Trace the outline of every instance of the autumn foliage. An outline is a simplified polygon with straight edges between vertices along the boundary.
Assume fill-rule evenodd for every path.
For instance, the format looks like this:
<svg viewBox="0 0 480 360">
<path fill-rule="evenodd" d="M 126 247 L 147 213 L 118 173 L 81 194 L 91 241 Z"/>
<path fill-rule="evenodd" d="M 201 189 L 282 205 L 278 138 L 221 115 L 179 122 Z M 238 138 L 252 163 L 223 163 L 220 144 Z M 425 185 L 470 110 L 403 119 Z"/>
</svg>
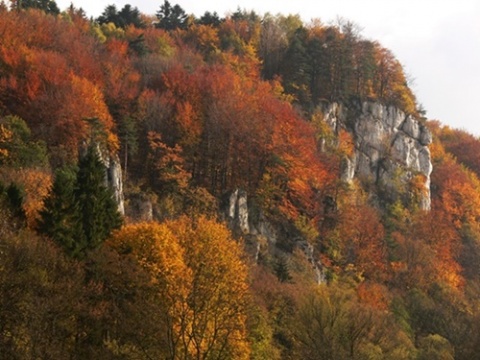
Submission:
<svg viewBox="0 0 480 360">
<path fill-rule="evenodd" d="M 477 357 L 480 310 L 480 185 L 479 140 L 473 135 L 426 121 L 435 139 L 430 147 L 434 169 L 431 178 L 432 210 L 425 213 L 414 204 L 426 179 L 415 173 L 407 187 L 411 203 L 384 199 L 370 190 L 378 185 L 342 180 L 344 162 L 355 157 L 355 134 L 347 128 L 333 129 L 323 118 L 320 105 L 334 101 L 345 104 L 372 101 L 394 106 L 415 117 L 419 111 L 402 66 L 389 49 L 362 37 L 356 25 L 344 20 L 328 25 L 315 20 L 305 25 L 298 16 L 263 15 L 239 9 L 224 18 L 210 12 L 198 19 L 165 0 L 156 16 L 147 16 L 128 6 L 119 11 L 109 6 L 98 20 L 90 19 L 73 5 L 63 13 L 41 11 L 43 2 L 23 1 L 8 9 L 0 3 L 0 353 L 10 359 L 395 359 L 471 359 Z M 82 240 L 74 234 L 80 217 L 86 229 L 102 219 L 97 193 L 112 176 L 98 158 L 94 181 L 88 190 L 81 190 L 92 174 L 82 170 L 78 182 L 55 198 L 47 195 L 62 189 L 62 178 L 52 176 L 61 168 L 77 173 L 87 147 L 121 162 L 127 214 L 124 226 L 110 235 L 110 229 L 75 258 L 65 245 L 78 246 Z M 250 233 L 228 229 L 219 210 L 228 195 L 238 188 L 248 195 Z M 59 209 L 44 233 L 37 234 L 40 215 L 52 213 L 54 205 Z M 72 182 L 65 172 L 64 185 Z"/>
</svg>

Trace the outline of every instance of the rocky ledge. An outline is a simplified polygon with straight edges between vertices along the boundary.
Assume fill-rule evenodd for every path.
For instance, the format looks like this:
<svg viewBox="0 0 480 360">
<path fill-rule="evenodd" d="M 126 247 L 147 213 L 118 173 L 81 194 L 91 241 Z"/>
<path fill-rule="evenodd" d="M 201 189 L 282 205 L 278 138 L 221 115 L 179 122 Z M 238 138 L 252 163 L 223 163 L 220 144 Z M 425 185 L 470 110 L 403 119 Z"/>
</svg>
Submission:
<svg viewBox="0 0 480 360">
<path fill-rule="evenodd" d="M 419 120 L 395 107 L 373 102 L 364 102 L 354 107 L 349 107 L 336 103 L 324 105 L 322 109 L 324 119 L 336 134 L 343 128 L 353 135 L 355 150 L 354 156 L 346 160 L 342 178 L 348 182 L 356 178 L 373 182 L 384 187 L 389 192 L 398 192 L 398 184 L 408 184 L 415 176 L 423 186 L 420 192 L 419 207 L 425 210 L 429 210 L 431 205 L 430 196 L 430 175 L 432 171 L 431 155 L 428 146 L 432 141 L 432 135 L 426 126 Z"/>
</svg>

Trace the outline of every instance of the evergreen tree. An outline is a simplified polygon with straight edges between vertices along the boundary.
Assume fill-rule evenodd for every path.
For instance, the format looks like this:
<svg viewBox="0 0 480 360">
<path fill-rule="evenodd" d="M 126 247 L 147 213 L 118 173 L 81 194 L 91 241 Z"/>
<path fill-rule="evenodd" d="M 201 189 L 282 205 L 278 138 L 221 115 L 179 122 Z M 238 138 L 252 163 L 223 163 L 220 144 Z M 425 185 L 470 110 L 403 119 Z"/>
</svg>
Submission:
<svg viewBox="0 0 480 360">
<path fill-rule="evenodd" d="M 58 15 L 60 11 L 55 1 L 53 0 L 17 0 L 13 2 L 13 8 L 19 9 L 24 9 L 33 8 L 43 10 L 44 12 L 49 14 Z"/>
<path fill-rule="evenodd" d="M 299 103 L 303 105 L 309 105 L 311 98 L 310 86 L 311 82 L 311 60 L 306 47 L 307 46 L 308 34 L 305 28 L 302 27 L 296 30 L 283 60 L 283 63 L 281 67 L 281 74 L 284 80 L 284 86 L 286 91 L 291 94 L 295 95 Z"/>
<path fill-rule="evenodd" d="M 281 282 L 288 282 L 292 280 L 290 273 L 288 262 L 287 258 L 284 256 L 280 256 L 274 265 L 274 270 L 277 277 Z"/>
<path fill-rule="evenodd" d="M 76 180 L 76 172 L 71 168 L 64 167 L 56 172 L 54 183 L 50 193 L 44 201 L 44 208 L 40 213 L 40 218 L 37 230 L 53 239 L 56 243 L 63 247 L 68 254 L 73 257 L 79 257 L 87 245 L 82 225 L 80 206 L 75 196 L 74 191 Z"/>
<path fill-rule="evenodd" d="M 207 10 L 200 18 L 197 22 L 198 24 L 210 26 L 215 27 L 219 27 L 224 21 L 224 19 L 219 17 L 219 15 L 215 12 L 211 13 Z"/>
<path fill-rule="evenodd" d="M 145 26 L 141 18 L 141 14 L 137 7 L 133 7 L 127 3 L 119 12 L 116 7 L 116 6 L 112 4 L 107 6 L 104 10 L 101 16 L 96 19 L 99 24 L 104 24 L 113 23 L 117 27 L 125 28 L 124 29 L 130 25 L 133 25 L 138 28 L 144 28 Z"/>
<path fill-rule="evenodd" d="M 113 5 L 108 5 L 104 10 L 102 14 L 97 18 L 97 22 L 100 24 L 104 24 L 113 23 L 118 27 L 119 26 L 118 11 L 116 5 L 112 4 Z"/>
<path fill-rule="evenodd" d="M 24 196 L 25 195 L 23 189 L 16 184 L 12 182 L 8 187 L 4 186 L 4 184 L 0 182 L 0 208 L 7 210 L 9 216 L 15 219 L 15 222 L 20 225 L 24 224 L 26 218 L 25 213 L 23 208 Z"/>
<path fill-rule="evenodd" d="M 87 248 L 93 249 L 99 246 L 110 234 L 112 230 L 120 227 L 121 223 L 121 217 L 118 211 L 118 207 L 113 197 L 113 192 L 106 186 L 106 176 L 105 167 L 101 161 L 95 148 L 90 147 L 84 157 L 79 160 L 79 170 L 77 176 L 77 183 L 74 195 L 80 206 L 82 219 L 82 224 L 87 243 Z"/>
<path fill-rule="evenodd" d="M 91 147 L 79 162 L 78 173 L 68 169 L 63 169 L 57 172 L 50 195 L 45 199 L 44 208 L 40 213 L 40 219 L 38 227 L 39 232 L 48 236 L 61 245 L 71 257 L 82 257 L 86 251 L 97 248 L 110 234 L 113 229 L 120 227 L 121 223 L 121 218 L 111 190 L 107 187 L 105 167 L 99 158 L 96 150 Z"/>
<path fill-rule="evenodd" d="M 119 11 L 118 16 L 120 23 L 118 26 L 125 28 L 130 25 L 133 25 L 138 28 L 143 28 L 146 26 L 145 25 L 142 20 L 140 14 L 140 12 L 137 7 L 132 7 L 131 5 L 127 4 Z"/>
<path fill-rule="evenodd" d="M 179 28 L 184 30 L 187 26 L 187 15 L 183 8 L 181 8 L 178 4 L 172 7 L 169 1 L 165 0 L 163 5 L 161 5 L 160 9 L 156 15 L 159 21 L 155 27 L 167 30 L 173 30 Z"/>
</svg>

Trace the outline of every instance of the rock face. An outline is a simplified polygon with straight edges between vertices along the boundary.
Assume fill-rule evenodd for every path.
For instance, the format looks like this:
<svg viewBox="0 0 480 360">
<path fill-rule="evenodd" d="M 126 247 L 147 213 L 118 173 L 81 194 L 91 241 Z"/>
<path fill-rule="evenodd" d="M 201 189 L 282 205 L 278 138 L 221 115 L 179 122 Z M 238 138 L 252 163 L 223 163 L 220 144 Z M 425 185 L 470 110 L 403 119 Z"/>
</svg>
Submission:
<svg viewBox="0 0 480 360">
<path fill-rule="evenodd" d="M 254 220 L 251 214 L 252 210 L 249 208 L 246 190 L 236 189 L 224 195 L 220 210 L 230 229 L 236 234 L 244 236 L 253 248 L 255 261 L 258 261 L 262 247 L 270 247 L 274 249 L 279 235 L 274 227 L 262 214 L 258 214 Z M 311 266 L 317 283 L 321 283 L 326 282 L 326 279 L 321 262 L 316 259 L 313 246 L 302 239 L 296 239 L 296 246 L 302 250 Z"/>
<path fill-rule="evenodd" d="M 249 215 L 247 200 L 247 193 L 243 190 L 237 189 L 227 194 L 226 193 L 223 203 L 223 211 L 226 216 L 227 221 L 230 227 L 234 230 L 239 231 L 243 234 L 250 234 Z"/>
<path fill-rule="evenodd" d="M 125 214 L 124 201 L 123 184 L 122 175 L 122 171 L 120 163 L 118 156 L 109 156 L 105 163 L 107 167 L 107 178 L 108 186 L 113 190 L 114 198 L 118 205 L 118 211 L 123 215 Z"/>
<path fill-rule="evenodd" d="M 426 127 L 413 117 L 392 106 L 388 106 L 372 102 L 364 102 L 355 108 L 348 108 L 335 102 L 325 106 L 321 109 L 324 115 L 324 119 L 336 134 L 342 128 L 352 133 L 355 144 L 355 156 L 345 161 L 342 179 L 347 182 L 352 181 L 354 177 L 373 182 L 384 187 L 387 192 L 396 192 L 395 187 L 400 183 L 406 184 L 416 176 L 422 179 L 423 187 L 420 200 L 418 205 L 425 210 L 430 210 L 430 176 L 432 169 L 430 152 L 428 146 L 432 141 L 432 135 Z"/>
<path fill-rule="evenodd" d="M 104 151 L 99 143 L 89 144 L 95 147 L 100 160 L 105 167 L 105 181 L 106 185 L 112 190 L 114 198 L 118 206 L 118 211 L 122 214 L 120 215 L 125 215 L 125 211 L 123 185 L 123 181 L 121 165 L 120 160 L 117 154 L 112 154 L 106 150 Z M 79 151 L 83 151 L 82 156 L 84 155 L 87 150 L 87 146 Z"/>
</svg>

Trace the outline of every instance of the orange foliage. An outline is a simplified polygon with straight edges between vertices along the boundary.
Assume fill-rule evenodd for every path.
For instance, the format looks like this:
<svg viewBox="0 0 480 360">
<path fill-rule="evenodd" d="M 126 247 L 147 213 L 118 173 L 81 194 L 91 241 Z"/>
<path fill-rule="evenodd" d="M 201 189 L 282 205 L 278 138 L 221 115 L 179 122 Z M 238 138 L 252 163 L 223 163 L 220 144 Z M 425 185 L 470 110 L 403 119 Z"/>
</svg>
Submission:
<svg viewBox="0 0 480 360">
<path fill-rule="evenodd" d="M 26 120 L 34 135 L 42 137 L 50 146 L 64 148 L 69 152 L 75 153 L 79 142 L 87 136 L 87 129 L 82 119 L 86 117 L 98 117 L 108 131 L 112 129 L 112 120 L 103 98 L 103 77 L 100 59 L 94 59 L 93 54 L 99 54 L 98 43 L 82 29 L 62 20 L 37 11 L 27 12 L 7 12 L 0 20 L 0 29 L 5 28 L 5 36 L 0 46 L 0 62 L 6 71 L 6 76 L 0 76 L 0 100 L 9 112 L 17 114 Z M 15 28 L 15 32 L 9 31 L 10 27 Z"/>
<path fill-rule="evenodd" d="M 420 217 L 414 228 L 414 236 L 416 241 L 421 241 L 429 246 L 433 254 L 433 260 L 432 265 L 434 278 L 435 278 L 455 288 L 463 286 L 464 280 L 461 273 L 463 271 L 457 261 L 461 246 L 461 240 L 459 235 L 452 223 L 448 219 L 449 215 L 441 211 L 433 211 Z"/>
<path fill-rule="evenodd" d="M 376 309 L 385 311 L 389 309 L 390 300 L 387 288 L 377 283 L 371 282 L 363 282 L 358 286 L 357 291 L 358 296 L 361 302 L 367 304 Z"/>
<path fill-rule="evenodd" d="M 10 169 L 9 167 L 8 171 L 2 171 L 0 174 L 1 179 L 3 183 L 14 183 L 19 185 L 25 192 L 25 197 L 22 205 L 26 218 L 27 226 L 32 228 L 36 223 L 38 217 L 38 213 L 43 207 L 43 201 L 48 194 L 52 183 L 52 177 L 48 172 L 38 169 L 33 169 L 29 168 L 23 169 Z"/>
<path fill-rule="evenodd" d="M 480 176 L 480 160 L 478 155 L 480 152 L 480 140 L 471 134 L 461 130 L 451 129 L 448 127 L 444 127 L 437 130 L 437 135 L 445 149 L 447 151 L 456 157 L 457 161 L 464 165 L 477 174 L 477 177 Z"/>
</svg>

